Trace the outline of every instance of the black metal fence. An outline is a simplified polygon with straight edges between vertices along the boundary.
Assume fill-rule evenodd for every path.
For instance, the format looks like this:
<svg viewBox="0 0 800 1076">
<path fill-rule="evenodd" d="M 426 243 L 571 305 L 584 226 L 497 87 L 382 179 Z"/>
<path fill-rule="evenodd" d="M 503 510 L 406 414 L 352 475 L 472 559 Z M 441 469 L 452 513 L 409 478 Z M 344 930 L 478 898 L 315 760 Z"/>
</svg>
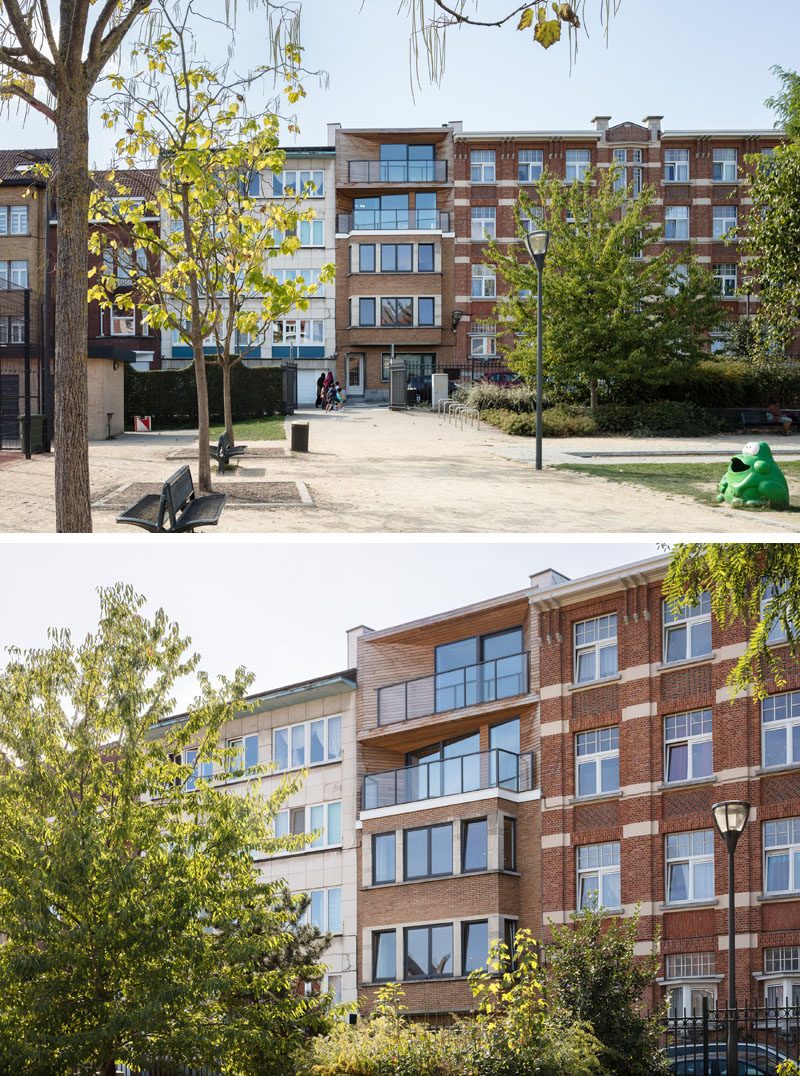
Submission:
<svg viewBox="0 0 800 1076">
<path fill-rule="evenodd" d="M 2 278 L 0 282 L 0 451 L 23 451 L 26 455 L 49 447 L 49 429 L 44 417 L 51 413 L 52 380 L 42 341 L 43 306 L 39 294 Z"/>
<path fill-rule="evenodd" d="M 737 1055 L 740 1076 L 755 1074 L 774 1076 L 778 1065 L 786 1059 L 797 1061 L 800 1057 L 800 1006 L 775 1007 L 744 1006 L 734 1009 L 720 1008 L 710 1009 L 704 997 L 701 1012 L 687 1015 L 671 1015 L 667 1020 L 664 1045 L 675 1076 L 730 1076 L 727 1060 L 727 1037 L 729 1021 L 734 1021 L 737 1031 Z"/>
</svg>

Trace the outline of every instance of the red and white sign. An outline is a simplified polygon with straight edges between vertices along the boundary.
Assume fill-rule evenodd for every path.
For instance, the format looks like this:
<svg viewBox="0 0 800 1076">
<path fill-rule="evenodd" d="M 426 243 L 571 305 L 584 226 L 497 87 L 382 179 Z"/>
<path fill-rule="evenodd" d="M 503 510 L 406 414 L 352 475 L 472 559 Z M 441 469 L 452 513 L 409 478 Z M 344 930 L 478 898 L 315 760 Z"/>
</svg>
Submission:
<svg viewBox="0 0 800 1076">
<path fill-rule="evenodd" d="M 152 432 L 152 416 L 134 416 L 134 432 L 141 433 L 148 433 Z"/>
</svg>

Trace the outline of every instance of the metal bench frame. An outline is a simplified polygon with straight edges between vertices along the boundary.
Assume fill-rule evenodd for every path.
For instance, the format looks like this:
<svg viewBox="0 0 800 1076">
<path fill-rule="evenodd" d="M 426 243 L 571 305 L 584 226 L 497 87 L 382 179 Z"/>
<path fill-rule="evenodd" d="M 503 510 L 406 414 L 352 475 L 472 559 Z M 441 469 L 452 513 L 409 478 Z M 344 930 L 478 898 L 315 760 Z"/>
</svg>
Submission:
<svg viewBox="0 0 800 1076">
<path fill-rule="evenodd" d="M 231 446 L 227 432 L 223 432 L 216 445 L 210 444 L 209 449 L 210 457 L 218 461 L 218 473 L 223 474 L 228 464 L 232 458 L 244 454 L 248 446 L 242 445 Z"/>
<path fill-rule="evenodd" d="M 192 533 L 197 527 L 217 525 L 227 499 L 227 494 L 204 494 L 197 497 L 189 467 L 185 464 L 164 482 L 161 494 L 148 494 L 118 516 L 116 522 L 138 526 L 152 533 Z"/>
</svg>

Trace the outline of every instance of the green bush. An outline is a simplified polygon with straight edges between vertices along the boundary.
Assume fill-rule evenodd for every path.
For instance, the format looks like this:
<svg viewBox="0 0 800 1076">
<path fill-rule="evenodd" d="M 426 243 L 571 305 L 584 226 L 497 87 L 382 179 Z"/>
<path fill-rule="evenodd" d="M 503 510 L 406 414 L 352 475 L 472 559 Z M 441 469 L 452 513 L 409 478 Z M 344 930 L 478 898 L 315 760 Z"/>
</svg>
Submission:
<svg viewBox="0 0 800 1076">
<path fill-rule="evenodd" d="M 800 406 L 800 369 L 795 362 L 768 368 L 758 367 L 747 361 L 726 357 L 710 358 L 701 362 L 678 383 L 663 385 L 656 389 L 633 381 L 614 385 L 611 394 L 615 402 L 634 404 L 655 400 L 682 401 L 710 408 L 764 407 L 777 400 L 785 407 Z"/>
<path fill-rule="evenodd" d="M 700 436 L 721 431 L 731 425 L 725 420 L 692 403 L 663 400 L 662 401 L 637 404 L 607 404 L 597 408 L 595 415 L 598 429 L 600 433 L 640 436 Z"/>
<path fill-rule="evenodd" d="M 460 383 L 452 397 L 459 402 L 475 408 L 482 412 L 486 410 L 499 410 L 520 413 L 529 413 L 534 411 L 536 406 L 535 392 L 531 387 L 524 385 L 506 387 L 483 382 L 476 383 Z"/>
<path fill-rule="evenodd" d="M 547 437 L 570 437 L 591 436 L 597 433 L 597 423 L 591 414 L 584 408 L 570 407 L 559 405 L 544 410 L 542 418 L 543 435 Z M 527 413 L 521 414 L 509 411 L 497 410 L 490 410 L 481 413 L 481 419 L 511 435 L 530 437 L 535 436 L 535 413 Z"/>
<path fill-rule="evenodd" d="M 194 364 L 184 369 L 141 372 L 125 367 L 125 424 L 132 425 L 133 415 L 153 415 L 155 428 L 166 429 L 176 426 L 196 425 L 198 420 L 195 373 Z M 260 417 L 280 413 L 282 405 L 282 372 L 279 367 L 249 368 L 239 363 L 231 371 L 231 401 L 234 420 Z M 209 407 L 211 422 L 223 420 L 222 369 L 218 366 L 207 364 Z"/>
</svg>

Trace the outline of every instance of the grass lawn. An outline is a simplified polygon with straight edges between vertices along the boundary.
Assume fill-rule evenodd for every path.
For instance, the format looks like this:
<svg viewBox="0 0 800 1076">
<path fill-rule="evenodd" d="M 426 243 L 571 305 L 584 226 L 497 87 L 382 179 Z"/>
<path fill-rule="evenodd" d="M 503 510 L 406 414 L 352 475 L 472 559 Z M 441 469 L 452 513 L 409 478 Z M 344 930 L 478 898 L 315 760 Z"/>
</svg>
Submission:
<svg viewBox="0 0 800 1076">
<path fill-rule="evenodd" d="M 270 416 L 234 423 L 234 438 L 237 443 L 248 440 L 255 441 L 285 440 L 284 416 Z M 211 426 L 209 432 L 210 438 L 214 440 L 218 439 L 224 431 L 224 426 Z"/>
<path fill-rule="evenodd" d="M 717 487 L 727 468 L 726 461 L 693 463 L 675 461 L 666 463 L 574 464 L 558 464 L 553 469 L 571 471 L 604 478 L 611 482 L 632 484 L 644 487 L 655 493 L 667 493 L 688 496 L 705 505 L 716 504 Z M 787 479 L 792 506 L 789 512 L 800 512 L 800 507 L 795 507 L 800 501 L 800 461 L 779 460 L 779 464 Z M 759 511 L 763 509 L 743 509 L 747 511 Z"/>
</svg>

